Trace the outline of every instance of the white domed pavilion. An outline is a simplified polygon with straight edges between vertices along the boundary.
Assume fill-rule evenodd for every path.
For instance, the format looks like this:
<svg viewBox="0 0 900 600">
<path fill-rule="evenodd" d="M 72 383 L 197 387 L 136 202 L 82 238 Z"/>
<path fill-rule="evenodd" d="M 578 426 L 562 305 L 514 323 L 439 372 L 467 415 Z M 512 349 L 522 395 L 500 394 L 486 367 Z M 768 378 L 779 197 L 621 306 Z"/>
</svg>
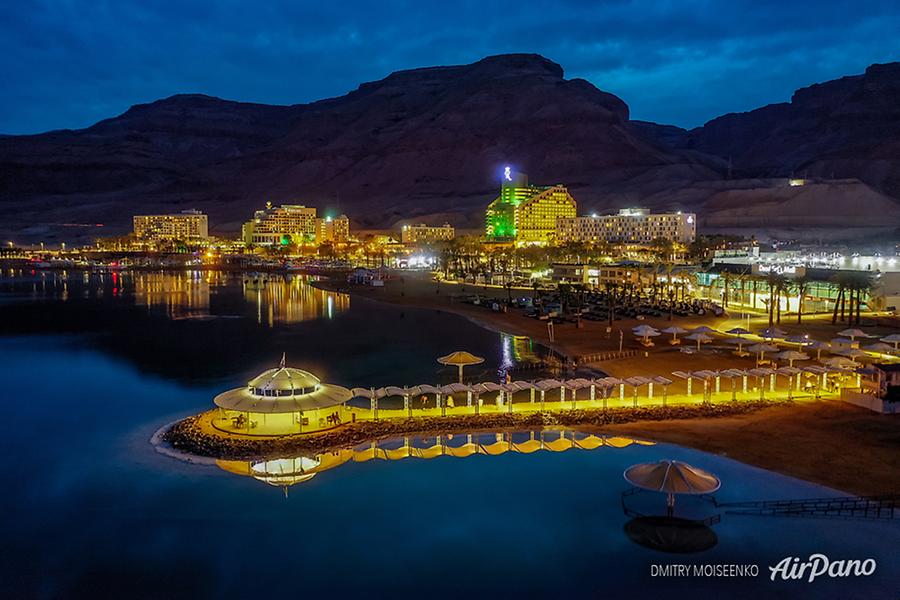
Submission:
<svg viewBox="0 0 900 600">
<path fill-rule="evenodd" d="M 231 433 L 267 436 L 317 432 L 337 427 L 355 417 L 345 404 L 352 396 L 350 390 L 340 386 L 323 383 L 314 375 L 306 371 L 285 366 L 284 356 L 279 367 L 267 370 L 248 382 L 246 386 L 221 393 L 213 401 L 220 408 L 212 423 L 216 428 Z"/>
</svg>

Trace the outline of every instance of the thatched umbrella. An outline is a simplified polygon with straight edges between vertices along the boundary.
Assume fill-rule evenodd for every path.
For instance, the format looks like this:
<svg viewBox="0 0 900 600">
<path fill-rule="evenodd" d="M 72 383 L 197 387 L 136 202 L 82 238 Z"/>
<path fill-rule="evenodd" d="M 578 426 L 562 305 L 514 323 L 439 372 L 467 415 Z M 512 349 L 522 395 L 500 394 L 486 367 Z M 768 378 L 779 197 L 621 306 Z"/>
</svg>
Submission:
<svg viewBox="0 0 900 600">
<path fill-rule="evenodd" d="M 759 344 L 755 344 L 747 348 L 748 351 L 759 354 L 759 360 L 763 360 L 765 352 L 777 352 L 778 348 L 775 346 L 763 343 Z"/>
<path fill-rule="evenodd" d="M 827 342 L 812 340 L 807 347 L 809 349 L 813 349 L 817 351 L 816 360 L 821 360 L 821 354 L 822 350 L 831 350 L 831 344 Z"/>
<path fill-rule="evenodd" d="M 759 335 L 765 339 L 769 339 L 769 340 L 778 338 L 779 339 L 784 338 L 788 333 L 776 327 L 770 327 L 760 331 Z"/>
<path fill-rule="evenodd" d="M 810 358 L 807 354 L 793 350 L 786 350 L 773 355 L 781 360 L 785 360 L 789 361 L 789 366 L 793 368 L 793 362 L 796 360 L 801 360 L 799 361 L 808 360 Z"/>
<path fill-rule="evenodd" d="M 752 332 L 744 328 L 740 327 L 736 327 L 726 331 L 725 333 L 740 336 L 751 334 Z"/>
<path fill-rule="evenodd" d="M 696 332 L 689 335 L 684 338 L 689 339 L 697 342 L 697 350 L 700 350 L 701 343 L 706 343 L 711 342 L 713 338 L 704 334 L 700 332 Z"/>
<path fill-rule="evenodd" d="M 900 349 L 900 333 L 892 334 L 880 339 L 882 342 L 891 343 L 893 344 L 894 350 Z"/>
<path fill-rule="evenodd" d="M 653 336 L 653 337 L 661 335 L 660 332 L 651 326 L 647 325 L 640 325 L 633 328 L 633 332 L 636 336 L 641 337 L 644 344 L 647 344 L 649 340 L 649 337 Z"/>
<path fill-rule="evenodd" d="M 854 342 L 856 337 L 866 338 L 871 337 L 866 333 L 859 329 L 855 328 L 851 328 L 838 332 L 838 335 L 849 337 Z"/>
<path fill-rule="evenodd" d="M 673 334 L 673 344 L 677 339 L 677 335 L 680 334 L 687 333 L 687 330 L 677 326 L 672 326 L 662 330 L 661 329 L 662 333 Z"/>
<path fill-rule="evenodd" d="M 457 366 L 459 374 L 459 383 L 463 383 L 463 369 L 465 366 L 477 364 L 484 362 L 484 358 L 476 356 L 466 351 L 457 351 L 437 359 L 440 364 Z"/>
<path fill-rule="evenodd" d="M 676 494 L 700 495 L 713 493 L 720 488 L 721 482 L 715 475 L 683 462 L 672 460 L 662 460 L 658 462 L 638 464 L 630 467 L 623 474 L 626 481 L 638 488 L 667 494 L 667 510 L 670 516 L 674 508 L 674 498 Z"/>
</svg>

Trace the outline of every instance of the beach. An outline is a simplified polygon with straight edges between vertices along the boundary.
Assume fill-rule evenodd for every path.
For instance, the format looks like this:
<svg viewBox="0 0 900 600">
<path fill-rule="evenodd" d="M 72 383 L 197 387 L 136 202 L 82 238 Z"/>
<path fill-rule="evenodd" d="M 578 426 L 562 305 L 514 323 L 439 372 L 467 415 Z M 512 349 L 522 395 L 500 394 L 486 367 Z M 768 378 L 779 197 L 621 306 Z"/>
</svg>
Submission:
<svg viewBox="0 0 900 600">
<path fill-rule="evenodd" d="M 640 421 L 603 425 L 598 432 L 627 435 L 677 444 L 727 456 L 745 463 L 856 494 L 900 494 L 900 415 L 882 415 L 832 399 L 799 402 L 715 418 Z M 616 320 L 611 333 L 607 333 L 607 322 L 583 320 L 580 328 L 571 323 L 555 326 L 555 342 L 549 342 L 546 322 L 524 317 L 519 311 L 499 312 L 457 301 L 464 293 L 499 299 L 508 298 L 507 290 L 495 287 L 430 282 L 426 273 L 386 282 L 385 287 L 351 286 L 340 280 L 317 281 L 316 286 L 384 302 L 455 313 L 491 330 L 529 337 L 568 357 L 618 351 L 621 329 L 623 349 L 635 351 L 630 357 L 587 364 L 615 378 L 642 375 L 670 375 L 673 370 L 753 368 L 753 360 L 735 357 L 730 351 L 704 348 L 700 354 L 687 356 L 658 338 L 655 348 L 643 349 L 630 330 L 641 323 L 663 328 L 674 324 L 689 330 L 704 325 L 720 330 L 741 326 L 756 332 L 768 325 L 768 316 L 735 314 L 718 318 L 712 316 Z M 777 326 L 789 333 L 808 333 L 815 339 L 830 340 L 848 324 L 831 325 L 830 315 L 805 316 L 801 325 L 794 314 Z M 892 328 L 871 321 L 866 328 L 886 335 Z M 512 297 L 532 296 L 531 290 L 513 290 Z M 680 381 L 671 386 L 680 393 Z"/>
</svg>

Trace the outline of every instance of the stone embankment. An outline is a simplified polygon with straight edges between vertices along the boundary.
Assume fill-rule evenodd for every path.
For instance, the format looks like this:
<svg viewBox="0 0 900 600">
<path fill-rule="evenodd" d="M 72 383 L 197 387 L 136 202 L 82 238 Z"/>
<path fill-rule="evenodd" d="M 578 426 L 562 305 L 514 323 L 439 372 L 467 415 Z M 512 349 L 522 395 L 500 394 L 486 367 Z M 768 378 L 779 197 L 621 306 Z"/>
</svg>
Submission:
<svg viewBox="0 0 900 600">
<path fill-rule="evenodd" d="M 229 460 L 243 460 L 317 454 L 333 449 L 350 447 L 383 439 L 417 435 L 538 428 L 549 426 L 598 429 L 606 425 L 643 421 L 656 421 L 722 417 L 750 413 L 788 401 L 753 401 L 679 406 L 623 408 L 501 414 L 434 417 L 416 417 L 375 421 L 359 421 L 328 432 L 256 438 L 232 435 L 211 428 L 207 423 L 211 413 L 204 413 L 186 418 L 176 423 L 162 435 L 163 440 L 179 451 L 191 454 Z"/>
</svg>

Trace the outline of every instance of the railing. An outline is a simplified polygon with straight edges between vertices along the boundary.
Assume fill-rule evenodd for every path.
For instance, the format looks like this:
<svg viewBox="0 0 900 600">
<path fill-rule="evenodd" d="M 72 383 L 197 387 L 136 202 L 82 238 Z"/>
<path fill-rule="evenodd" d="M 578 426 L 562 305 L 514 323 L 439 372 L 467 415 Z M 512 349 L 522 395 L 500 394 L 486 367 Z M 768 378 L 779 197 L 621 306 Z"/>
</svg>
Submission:
<svg viewBox="0 0 900 600">
<path fill-rule="evenodd" d="M 730 514 L 769 516 L 817 517 L 849 519 L 886 520 L 900 518 L 900 496 L 892 495 L 882 495 L 880 496 L 862 496 L 785 500 L 717 503 L 717 506 L 727 508 L 726 512 Z"/>
</svg>

